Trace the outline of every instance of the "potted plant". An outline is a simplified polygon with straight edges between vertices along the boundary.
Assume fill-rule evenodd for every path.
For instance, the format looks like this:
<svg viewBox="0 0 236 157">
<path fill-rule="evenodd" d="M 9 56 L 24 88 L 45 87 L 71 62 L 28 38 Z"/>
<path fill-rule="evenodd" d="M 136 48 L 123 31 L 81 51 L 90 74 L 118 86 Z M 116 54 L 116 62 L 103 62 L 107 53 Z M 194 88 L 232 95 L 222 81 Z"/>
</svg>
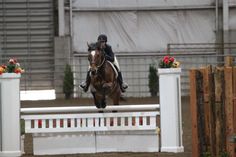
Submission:
<svg viewBox="0 0 236 157">
<path fill-rule="evenodd" d="M 162 60 L 161 58 L 159 65 L 159 68 L 178 68 L 180 65 L 180 63 L 176 61 L 174 57 L 166 56 L 164 56 Z"/>
<path fill-rule="evenodd" d="M 73 73 L 69 64 L 67 64 L 65 68 L 64 75 L 63 88 L 63 92 L 65 95 L 65 99 L 70 99 L 72 93 L 73 93 L 74 86 L 73 79 L 74 81 L 73 74 Z"/>
<path fill-rule="evenodd" d="M 152 97 L 156 97 L 158 92 L 159 86 L 159 79 L 157 74 L 157 70 L 155 66 L 154 65 L 150 65 L 149 68 L 149 77 L 148 75 L 149 80 L 148 87 L 149 85 L 149 90 L 151 94 Z"/>
<path fill-rule="evenodd" d="M 24 69 L 22 69 L 19 63 L 16 59 L 12 58 L 10 58 L 6 66 L 5 64 L 4 64 L 0 66 L 0 75 L 4 74 L 5 73 L 13 73 L 20 74 L 24 72 Z"/>
</svg>

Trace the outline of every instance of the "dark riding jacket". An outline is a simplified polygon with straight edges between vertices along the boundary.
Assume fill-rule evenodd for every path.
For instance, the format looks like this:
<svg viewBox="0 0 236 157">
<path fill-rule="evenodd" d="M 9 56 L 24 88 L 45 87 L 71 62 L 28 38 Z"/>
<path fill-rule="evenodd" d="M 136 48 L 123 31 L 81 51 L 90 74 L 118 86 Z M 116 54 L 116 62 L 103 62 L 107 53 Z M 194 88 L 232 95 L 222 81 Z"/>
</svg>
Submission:
<svg viewBox="0 0 236 157">
<path fill-rule="evenodd" d="M 110 45 L 108 44 L 106 44 L 104 49 L 103 49 L 105 53 L 106 60 L 111 61 L 109 62 L 114 62 L 114 54 Z"/>
</svg>

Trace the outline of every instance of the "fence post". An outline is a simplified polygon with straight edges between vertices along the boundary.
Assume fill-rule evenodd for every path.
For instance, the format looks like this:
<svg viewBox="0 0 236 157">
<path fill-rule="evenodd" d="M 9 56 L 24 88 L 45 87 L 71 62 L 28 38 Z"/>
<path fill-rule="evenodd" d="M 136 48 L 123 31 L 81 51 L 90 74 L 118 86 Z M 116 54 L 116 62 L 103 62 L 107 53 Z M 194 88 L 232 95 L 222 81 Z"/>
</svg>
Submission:
<svg viewBox="0 0 236 157">
<path fill-rule="evenodd" d="M 197 109 L 198 111 L 197 90 L 197 82 L 196 78 L 197 74 L 197 70 L 196 69 L 192 69 L 189 71 L 190 87 L 190 100 L 191 110 L 192 128 L 192 157 L 199 157 L 200 155 L 200 142 L 198 138 L 198 132 L 199 128 L 198 123 L 198 116 Z"/>
<path fill-rule="evenodd" d="M 216 151 L 216 155 L 214 156 L 220 156 L 220 153 L 226 151 L 226 136 L 225 132 L 226 128 L 225 119 L 224 99 L 224 67 L 216 67 L 214 71 L 215 97 L 214 109 L 215 117 L 215 139 L 216 137 L 215 143 L 211 143 L 211 147 L 215 147 Z"/>
<path fill-rule="evenodd" d="M 21 156 L 20 141 L 20 92 L 19 94 L 20 88 L 20 74 L 10 73 L 3 73 L 0 77 L 0 156 L 16 157 Z"/>
<path fill-rule="evenodd" d="M 182 125 L 181 104 L 181 94 L 180 77 L 181 69 L 179 68 L 161 68 L 163 69 L 158 69 L 159 80 L 160 100 L 160 108 L 161 130 L 161 151 L 164 152 L 183 152 L 184 150 L 183 144 L 182 141 Z"/>
<path fill-rule="evenodd" d="M 226 123 L 226 146 L 227 152 L 228 152 L 230 157 L 234 157 L 235 155 L 235 151 L 234 144 L 230 142 L 230 138 L 234 135 L 234 127 L 233 127 L 235 122 L 232 120 L 234 120 L 233 117 L 233 68 L 231 67 L 224 67 L 225 91 L 225 105 Z"/>
</svg>

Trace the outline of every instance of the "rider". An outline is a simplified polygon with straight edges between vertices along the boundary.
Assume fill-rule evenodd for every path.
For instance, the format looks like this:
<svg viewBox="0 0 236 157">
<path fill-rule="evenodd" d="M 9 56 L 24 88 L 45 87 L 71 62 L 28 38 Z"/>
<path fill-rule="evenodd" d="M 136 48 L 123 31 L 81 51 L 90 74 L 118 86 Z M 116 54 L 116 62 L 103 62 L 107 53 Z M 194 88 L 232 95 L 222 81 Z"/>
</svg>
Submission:
<svg viewBox="0 0 236 157">
<path fill-rule="evenodd" d="M 128 84 L 124 82 L 123 83 L 123 78 L 120 70 L 118 62 L 115 55 L 114 54 L 110 45 L 108 44 L 107 43 L 107 36 L 104 34 L 100 34 L 102 35 L 99 35 L 97 40 L 101 43 L 102 48 L 104 51 L 106 55 L 106 60 L 107 60 L 113 63 L 118 71 L 118 81 L 120 85 L 121 91 L 124 92 L 128 88 Z M 85 91 L 83 92 L 87 92 L 88 89 L 90 84 L 90 68 L 89 71 L 87 73 L 86 81 L 82 82 L 80 85 L 80 87 Z"/>
</svg>

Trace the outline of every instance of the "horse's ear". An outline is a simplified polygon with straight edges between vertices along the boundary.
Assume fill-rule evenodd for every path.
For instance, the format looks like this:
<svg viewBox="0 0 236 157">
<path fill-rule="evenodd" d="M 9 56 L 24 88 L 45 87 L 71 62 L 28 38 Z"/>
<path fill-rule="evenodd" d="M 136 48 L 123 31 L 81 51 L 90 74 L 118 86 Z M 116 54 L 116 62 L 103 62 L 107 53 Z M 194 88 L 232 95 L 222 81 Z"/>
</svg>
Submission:
<svg viewBox="0 0 236 157">
<path fill-rule="evenodd" d="M 91 46 L 87 41 L 88 51 L 92 50 L 91 49 Z"/>
<path fill-rule="evenodd" d="M 90 46 L 88 42 L 87 43 L 88 48 L 90 48 Z"/>
</svg>

